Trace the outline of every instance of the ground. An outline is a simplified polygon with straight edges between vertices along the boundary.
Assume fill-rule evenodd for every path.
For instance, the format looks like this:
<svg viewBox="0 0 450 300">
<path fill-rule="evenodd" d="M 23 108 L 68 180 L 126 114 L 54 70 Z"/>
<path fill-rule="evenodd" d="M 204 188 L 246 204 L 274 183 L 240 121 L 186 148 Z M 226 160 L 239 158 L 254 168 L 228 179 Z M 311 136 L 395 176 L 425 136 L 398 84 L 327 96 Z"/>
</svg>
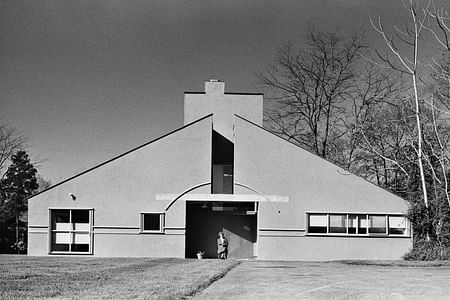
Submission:
<svg viewBox="0 0 450 300">
<path fill-rule="evenodd" d="M 384 262 L 338 262 L 316 263 L 298 262 L 265 262 L 260 261 L 243 263 L 231 270 L 221 279 L 213 283 L 200 294 L 196 299 L 336 299 L 448 299 L 450 292 L 450 264 L 446 263 Z"/>
<path fill-rule="evenodd" d="M 97 299 L 101 298 L 114 299 L 153 299 L 157 298 L 172 299 L 178 299 L 191 296 L 222 276 L 231 268 L 238 264 L 237 261 L 167 259 L 135 258 L 98 258 L 76 257 L 34 257 L 7 255 L 0 255 L 0 299 L 31 299 L 42 298 L 77 299 Z"/>
<path fill-rule="evenodd" d="M 1 255 L 0 260 L 0 299 L 60 298 L 67 299 L 91 299 L 95 298 L 122 299 L 147 299 L 151 298 L 178 299 L 192 298 L 197 299 L 365 299 L 447 299 L 450 292 L 450 263 L 442 262 L 427 263 L 397 261 L 393 262 L 373 261 L 365 262 L 357 261 L 312 263 L 308 262 L 280 262 L 217 260 L 126 258 L 42 257 L 30 257 L 15 255 Z"/>
</svg>

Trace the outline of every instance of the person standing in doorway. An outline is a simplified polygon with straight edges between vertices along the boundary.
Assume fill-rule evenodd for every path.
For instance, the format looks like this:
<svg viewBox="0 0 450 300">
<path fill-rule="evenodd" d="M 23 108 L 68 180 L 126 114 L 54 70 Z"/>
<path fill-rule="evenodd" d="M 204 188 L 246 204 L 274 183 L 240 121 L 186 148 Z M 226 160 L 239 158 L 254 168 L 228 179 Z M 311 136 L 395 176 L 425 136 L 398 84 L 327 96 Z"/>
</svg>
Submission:
<svg viewBox="0 0 450 300">
<path fill-rule="evenodd" d="M 227 259 L 228 249 L 228 241 L 225 237 L 223 233 L 224 232 L 219 232 L 218 235 L 219 236 L 217 240 L 217 248 L 218 258 L 221 259 Z"/>
</svg>

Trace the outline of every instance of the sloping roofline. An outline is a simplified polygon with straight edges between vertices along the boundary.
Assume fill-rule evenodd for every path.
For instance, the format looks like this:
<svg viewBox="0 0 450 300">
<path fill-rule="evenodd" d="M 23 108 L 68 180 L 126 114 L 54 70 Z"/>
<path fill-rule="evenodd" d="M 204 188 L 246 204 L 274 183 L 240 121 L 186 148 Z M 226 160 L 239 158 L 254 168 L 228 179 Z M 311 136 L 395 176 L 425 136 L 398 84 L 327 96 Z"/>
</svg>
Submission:
<svg viewBox="0 0 450 300">
<path fill-rule="evenodd" d="M 348 175 L 353 175 L 362 179 L 378 188 L 383 190 L 403 200 L 409 204 L 407 200 L 403 198 L 391 191 L 386 188 L 380 186 L 359 175 L 352 172 L 340 166 L 335 163 L 324 158 L 320 156 L 316 153 L 308 149 L 302 147 L 282 137 L 275 134 L 269 130 L 247 119 L 236 114 L 234 115 L 248 123 L 257 127 L 269 133 L 274 136 L 279 138 L 303 150 L 308 152 L 313 155 L 329 163 L 334 165 L 340 169 L 351 174 Z"/>
<path fill-rule="evenodd" d="M 167 133 L 159 137 L 134 148 L 97 165 L 68 178 L 37 193 L 29 197 L 28 200 L 40 194 L 52 189 L 69 181 L 89 172 L 109 163 L 118 159 L 126 155 L 144 147 L 179 131 L 194 124 L 199 122 L 212 116 L 212 113 L 205 116 L 185 125 Z M 237 117 L 248 123 L 261 129 L 280 139 L 289 143 L 329 163 L 334 165 L 340 169 L 364 180 L 380 189 L 384 190 L 397 197 L 407 202 L 408 201 L 391 191 L 372 182 L 367 179 L 344 168 L 331 161 L 328 160 L 322 157 L 310 150 L 302 147 L 282 137 L 275 134 L 269 130 L 239 115 L 233 114 Z M 197 94 L 205 94 L 201 92 Z"/>
<path fill-rule="evenodd" d="M 118 159 L 131 153 L 146 146 L 175 133 L 184 129 L 194 124 L 199 122 L 212 116 L 212 113 L 205 116 L 185 125 L 167 133 L 143 144 L 116 156 L 108 160 L 88 169 L 81 172 L 62 181 L 27 198 L 30 199 L 40 194 L 52 189 L 69 181 L 89 172 Z"/>
</svg>

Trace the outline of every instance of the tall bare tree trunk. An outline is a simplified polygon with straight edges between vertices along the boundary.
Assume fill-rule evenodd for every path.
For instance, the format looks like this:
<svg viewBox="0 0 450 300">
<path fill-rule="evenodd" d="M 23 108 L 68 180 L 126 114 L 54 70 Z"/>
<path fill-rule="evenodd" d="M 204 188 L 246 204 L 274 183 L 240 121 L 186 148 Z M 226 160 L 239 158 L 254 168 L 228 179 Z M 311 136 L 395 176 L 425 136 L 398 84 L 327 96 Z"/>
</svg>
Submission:
<svg viewBox="0 0 450 300">
<path fill-rule="evenodd" d="M 20 250 L 18 246 L 19 240 L 19 217 L 20 216 L 16 215 L 16 238 L 15 243 L 17 250 L 18 255 L 20 252 Z"/>
</svg>

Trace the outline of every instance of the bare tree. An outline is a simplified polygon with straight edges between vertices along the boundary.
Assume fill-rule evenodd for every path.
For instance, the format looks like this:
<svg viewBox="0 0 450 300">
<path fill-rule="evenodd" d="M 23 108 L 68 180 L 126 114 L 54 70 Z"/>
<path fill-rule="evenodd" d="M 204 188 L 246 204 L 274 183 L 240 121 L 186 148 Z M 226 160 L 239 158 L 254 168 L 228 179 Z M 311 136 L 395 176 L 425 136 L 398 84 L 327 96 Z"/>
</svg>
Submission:
<svg viewBox="0 0 450 300">
<path fill-rule="evenodd" d="M 415 110 L 416 127 L 417 133 L 416 135 L 417 143 L 416 151 L 421 181 L 424 204 L 428 208 L 429 202 L 424 168 L 423 145 L 423 135 L 422 128 L 423 124 L 421 112 L 423 105 L 423 100 L 419 94 L 419 38 L 426 29 L 426 24 L 430 9 L 431 3 L 429 0 L 423 7 L 421 1 L 409 0 L 405 7 L 409 12 L 411 23 L 407 24 L 405 30 L 401 30 L 396 26 L 394 26 L 394 33 L 390 34 L 384 28 L 380 16 L 376 23 L 370 18 L 371 23 L 373 27 L 380 35 L 383 39 L 387 47 L 389 53 L 383 54 L 375 50 L 378 57 L 387 67 L 404 74 L 410 77 L 412 87 Z M 410 55 L 403 53 L 401 49 L 406 46 L 410 51 Z"/>
<path fill-rule="evenodd" d="M 364 134 L 364 130 L 375 129 L 375 124 L 384 118 L 382 111 L 386 111 L 386 107 L 395 106 L 397 94 L 403 91 L 403 82 L 402 77 L 392 73 L 377 69 L 373 64 L 367 64 L 358 79 L 356 92 L 353 93 L 352 104 L 346 115 L 345 122 L 346 131 L 345 146 L 342 150 L 344 166 L 349 170 L 354 172 L 370 180 L 373 174 L 368 172 L 369 166 L 374 160 L 371 154 L 374 151 L 368 151 L 367 146 L 367 139 Z M 382 184 L 377 178 L 376 183 Z"/>
<path fill-rule="evenodd" d="M 323 31 L 309 24 L 304 43 L 305 47 L 297 49 L 290 44 L 284 46 L 278 51 L 275 62 L 266 73 L 260 75 L 260 80 L 264 86 L 272 90 L 275 95 L 276 107 L 265 115 L 269 123 L 269 128 L 275 133 L 299 145 L 307 148 L 324 158 L 333 159 L 333 155 L 340 152 L 338 140 L 345 134 L 344 118 L 346 107 L 356 89 L 356 84 L 358 73 L 359 52 L 365 48 L 362 34 L 355 32 L 349 37 L 340 36 L 336 33 Z"/>
<path fill-rule="evenodd" d="M 13 154 L 18 151 L 23 149 L 25 146 L 26 140 L 14 129 L 0 122 L 0 180 L 2 179 L 5 173 L 8 162 Z"/>
</svg>

